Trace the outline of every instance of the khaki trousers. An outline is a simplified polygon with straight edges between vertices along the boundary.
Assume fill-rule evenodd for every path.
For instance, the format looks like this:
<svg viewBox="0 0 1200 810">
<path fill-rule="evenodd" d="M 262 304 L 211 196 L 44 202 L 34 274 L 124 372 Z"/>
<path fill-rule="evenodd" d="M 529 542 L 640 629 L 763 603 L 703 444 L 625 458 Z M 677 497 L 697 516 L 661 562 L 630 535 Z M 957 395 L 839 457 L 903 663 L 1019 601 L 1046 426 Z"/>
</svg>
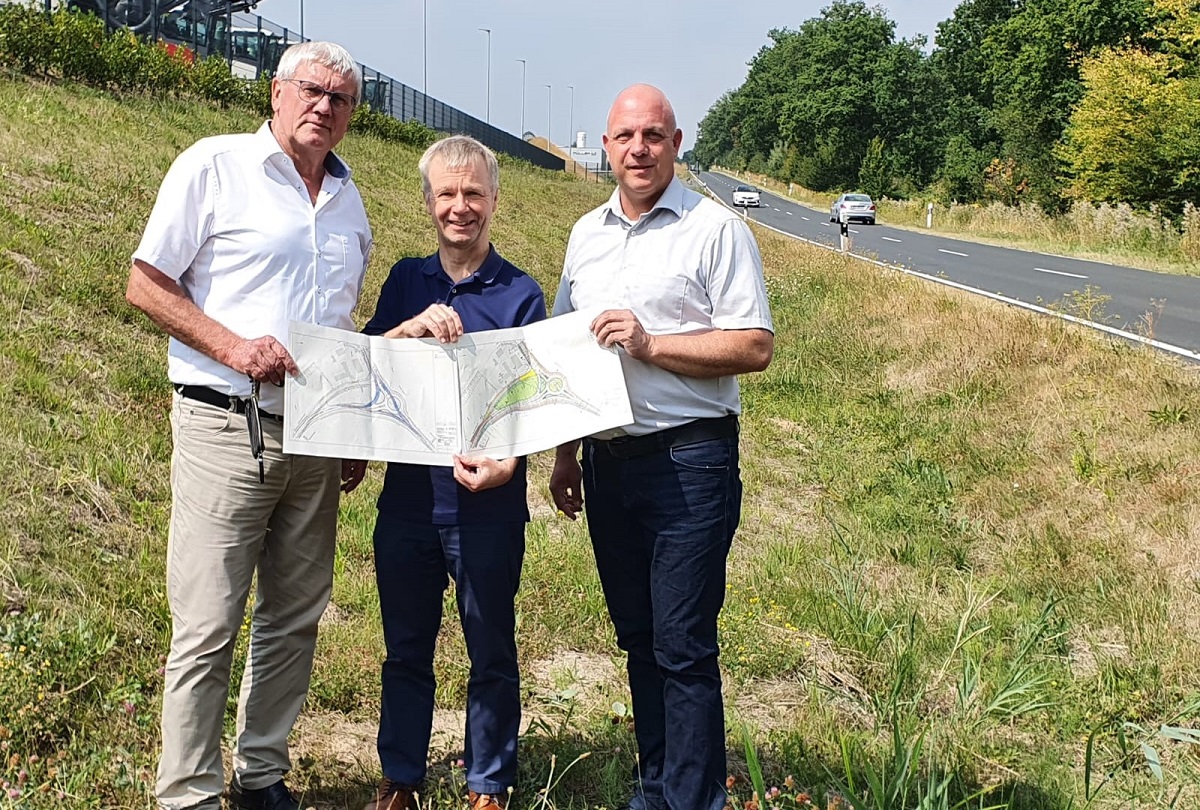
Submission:
<svg viewBox="0 0 1200 810">
<path fill-rule="evenodd" d="M 340 461 L 282 454 L 282 425 L 263 419 L 266 483 L 259 483 L 257 465 L 250 453 L 245 417 L 176 395 L 171 416 L 174 445 L 171 475 L 173 500 L 167 559 L 167 593 L 174 627 L 165 673 L 162 722 L 162 751 L 155 794 L 162 808 L 217 807 L 225 786 L 221 750 L 223 722 L 229 694 L 232 655 L 254 575 L 258 576 L 248 652 L 239 693 L 233 763 L 237 780 L 245 788 L 258 789 L 275 782 L 291 768 L 286 739 L 303 705 L 310 680 L 318 622 L 331 593 L 339 488 Z"/>
</svg>

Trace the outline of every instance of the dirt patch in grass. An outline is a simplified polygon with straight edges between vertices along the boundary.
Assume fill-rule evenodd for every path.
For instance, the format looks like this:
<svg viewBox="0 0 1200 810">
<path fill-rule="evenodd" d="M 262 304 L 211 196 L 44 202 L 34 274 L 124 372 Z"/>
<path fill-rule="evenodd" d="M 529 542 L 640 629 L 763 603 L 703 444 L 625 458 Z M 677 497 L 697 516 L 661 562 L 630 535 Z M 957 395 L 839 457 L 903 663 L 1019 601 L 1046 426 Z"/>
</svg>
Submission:
<svg viewBox="0 0 1200 810">
<path fill-rule="evenodd" d="M 527 668 L 526 687 L 531 690 L 525 720 L 541 717 L 545 719 L 562 714 L 562 709 L 569 705 L 573 713 L 588 717 L 599 717 L 609 714 L 614 701 L 628 703 L 628 692 L 624 673 L 612 657 L 569 650 L 560 650 L 547 657 L 534 662 Z"/>
</svg>

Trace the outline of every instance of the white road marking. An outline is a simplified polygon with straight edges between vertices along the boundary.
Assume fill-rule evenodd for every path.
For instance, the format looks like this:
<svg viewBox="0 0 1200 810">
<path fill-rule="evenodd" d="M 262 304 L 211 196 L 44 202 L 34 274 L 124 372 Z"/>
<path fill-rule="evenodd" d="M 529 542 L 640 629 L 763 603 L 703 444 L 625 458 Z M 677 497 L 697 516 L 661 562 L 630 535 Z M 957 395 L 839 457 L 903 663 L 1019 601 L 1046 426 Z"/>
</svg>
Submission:
<svg viewBox="0 0 1200 810">
<path fill-rule="evenodd" d="M 882 237 L 883 240 L 896 243 L 900 243 L 902 240 L 894 238 L 883 236 L 885 237 Z"/>
<path fill-rule="evenodd" d="M 848 229 L 849 233 L 854 234 L 858 234 L 861 232 L 860 231 L 852 229 Z"/>
<path fill-rule="evenodd" d="M 1088 279 L 1090 276 L 1061 271 L 1035 267 L 1034 269 L 1039 272 L 1064 276 L 1072 278 L 1083 279 Z"/>
<path fill-rule="evenodd" d="M 793 212 L 791 211 L 786 211 L 787 215 L 793 215 Z"/>
<path fill-rule="evenodd" d="M 891 270 L 895 270 L 934 283 L 973 293 L 1017 307 L 1091 328 L 1098 331 L 1175 354 L 1196 361 L 1200 361 L 1200 352 L 1149 338 L 1143 335 L 1094 322 L 1053 309 L 1047 308 L 949 280 L 943 276 L 927 274 L 903 265 L 874 259 L 851 252 L 848 257 Z M 759 226 L 826 250 L 837 251 L 837 247 L 780 230 L 764 223 L 755 223 Z"/>
<path fill-rule="evenodd" d="M 940 252 L 961 257 L 969 257 L 969 254 L 967 254 L 955 251 L 943 249 L 938 249 Z"/>
<path fill-rule="evenodd" d="M 803 216 L 801 218 L 806 221 L 811 221 L 809 217 Z"/>
</svg>

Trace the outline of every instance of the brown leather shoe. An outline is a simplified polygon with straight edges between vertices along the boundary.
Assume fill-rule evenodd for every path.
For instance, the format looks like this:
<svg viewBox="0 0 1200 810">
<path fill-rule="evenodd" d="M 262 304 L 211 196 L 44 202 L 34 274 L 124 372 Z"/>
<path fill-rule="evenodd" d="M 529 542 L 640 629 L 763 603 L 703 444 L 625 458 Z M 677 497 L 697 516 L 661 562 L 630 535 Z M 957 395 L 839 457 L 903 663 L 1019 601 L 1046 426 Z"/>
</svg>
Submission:
<svg viewBox="0 0 1200 810">
<path fill-rule="evenodd" d="M 508 800 L 508 794 L 481 794 L 469 789 L 468 794 L 468 807 L 472 810 L 505 810 Z"/>
<path fill-rule="evenodd" d="M 418 787 L 397 783 L 383 776 L 374 798 L 364 806 L 364 810 L 420 810 L 417 795 Z"/>
</svg>

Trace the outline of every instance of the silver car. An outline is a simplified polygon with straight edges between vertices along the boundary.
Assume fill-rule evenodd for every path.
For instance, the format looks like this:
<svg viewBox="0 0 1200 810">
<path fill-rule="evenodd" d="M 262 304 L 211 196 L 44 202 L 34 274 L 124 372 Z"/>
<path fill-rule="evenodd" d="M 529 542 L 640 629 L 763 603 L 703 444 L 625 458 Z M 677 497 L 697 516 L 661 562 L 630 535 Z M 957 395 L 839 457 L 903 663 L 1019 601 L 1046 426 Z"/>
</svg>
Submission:
<svg viewBox="0 0 1200 810">
<path fill-rule="evenodd" d="M 830 213 L 830 222 L 859 220 L 872 226 L 876 223 L 876 206 L 869 195 L 856 193 L 841 194 L 831 206 Z"/>
</svg>

